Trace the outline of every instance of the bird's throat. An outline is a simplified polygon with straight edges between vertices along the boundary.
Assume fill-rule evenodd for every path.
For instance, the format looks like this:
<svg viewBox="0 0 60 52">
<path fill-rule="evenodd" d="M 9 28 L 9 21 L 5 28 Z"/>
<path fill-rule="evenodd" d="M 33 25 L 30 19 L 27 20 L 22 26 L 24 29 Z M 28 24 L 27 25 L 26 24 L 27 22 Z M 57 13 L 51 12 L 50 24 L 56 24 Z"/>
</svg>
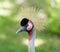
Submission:
<svg viewBox="0 0 60 52">
<path fill-rule="evenodd" d="M 30 32 L 28 35 L 28 39 L 31 40 L 32 38 L 32 34 Z"/>
</svg>

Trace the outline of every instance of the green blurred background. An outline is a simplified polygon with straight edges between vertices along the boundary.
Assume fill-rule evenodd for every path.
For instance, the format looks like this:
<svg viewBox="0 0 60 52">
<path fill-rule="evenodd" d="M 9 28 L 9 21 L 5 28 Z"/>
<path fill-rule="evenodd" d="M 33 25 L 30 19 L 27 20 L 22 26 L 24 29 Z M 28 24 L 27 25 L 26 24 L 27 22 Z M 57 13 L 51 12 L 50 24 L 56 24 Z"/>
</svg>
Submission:
<svg viewBox="0 0 60 52">
<path fill-rule="evenodd" d="M 24 45 L 22 42 L 22 40 L 28 36 L 26 32 L 21 32 L 23 33 L 16 34 L 16 30 L 20 27 L 20 20 L 25 17 L 32 20 L 34 23 L 36 31 L 36 40 L 37 38 L 43 40 L 44 40 L 45 43 L 40 45 L 37 47 L 35 47 L 36 52 L 60 52 L 60 0 L 0 0 L 0 52 L 28 52 L 28 46 Z"/>
</svg>

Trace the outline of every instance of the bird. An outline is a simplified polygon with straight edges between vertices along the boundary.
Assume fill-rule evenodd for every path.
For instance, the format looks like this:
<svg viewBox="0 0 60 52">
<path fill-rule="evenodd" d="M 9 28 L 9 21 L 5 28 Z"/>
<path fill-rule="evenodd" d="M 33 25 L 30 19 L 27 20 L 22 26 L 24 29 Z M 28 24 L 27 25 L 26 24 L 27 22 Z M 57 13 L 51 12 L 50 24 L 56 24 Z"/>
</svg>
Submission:
<svg viewBox="0 0 60 52">
<path fill-rule="evenodd" d="M 36 37 L 34 25 L 32 21 L 26 18 L 23 18 L 20 22 L 21 27 L 16 31 L 16 33 L 23 32 L 21 31 L 26 31 L 28 34 L 28 52 L 35 52 L 34 41 L 35 43 L 35 37 Z"/>
</svg>

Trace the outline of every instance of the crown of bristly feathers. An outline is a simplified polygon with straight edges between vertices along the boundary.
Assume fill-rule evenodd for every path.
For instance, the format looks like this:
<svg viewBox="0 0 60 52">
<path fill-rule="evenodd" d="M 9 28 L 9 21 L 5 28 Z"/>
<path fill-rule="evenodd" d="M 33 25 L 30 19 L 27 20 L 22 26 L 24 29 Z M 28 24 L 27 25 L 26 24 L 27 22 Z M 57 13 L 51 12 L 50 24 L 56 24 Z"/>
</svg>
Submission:
<svg viewBox="0 0 60 52">
<path fill-rule="evenodd" d="M 29 19 L 25 18 L 22 19 L 20 24 L 22 25 L 20 26 L 24 26 L 28 23 Z"/>
</svg>

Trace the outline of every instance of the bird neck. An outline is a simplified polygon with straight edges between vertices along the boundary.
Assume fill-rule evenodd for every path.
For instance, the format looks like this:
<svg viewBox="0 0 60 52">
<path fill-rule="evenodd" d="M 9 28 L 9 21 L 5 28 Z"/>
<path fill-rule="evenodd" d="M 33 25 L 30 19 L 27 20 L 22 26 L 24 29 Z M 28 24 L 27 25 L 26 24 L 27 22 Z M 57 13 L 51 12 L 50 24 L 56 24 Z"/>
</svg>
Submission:
<svg viewBox="0 0 60 52">
<path fill-rule="evenodd" d="M 29 52 L 35 52 L 34 41 L 35 43 L 35 30 L 33 29 L 29 34 L 28 36 L 31 36 L 27 38 L 31 38 L 29 40 L 28 51 Z"/>
<path fill-rule="evenodd" d="M 28 39 L 31 40 L 32 39 L 34 34 L 34 30 L 33 29 L 29 32 L 28 33 Z"/>
<path fill-rule="evenodd" d="M 31 40 L 32 38 L 32 33 L 29 33 L 28 35 L 28 39 Z"/>
</svg>

